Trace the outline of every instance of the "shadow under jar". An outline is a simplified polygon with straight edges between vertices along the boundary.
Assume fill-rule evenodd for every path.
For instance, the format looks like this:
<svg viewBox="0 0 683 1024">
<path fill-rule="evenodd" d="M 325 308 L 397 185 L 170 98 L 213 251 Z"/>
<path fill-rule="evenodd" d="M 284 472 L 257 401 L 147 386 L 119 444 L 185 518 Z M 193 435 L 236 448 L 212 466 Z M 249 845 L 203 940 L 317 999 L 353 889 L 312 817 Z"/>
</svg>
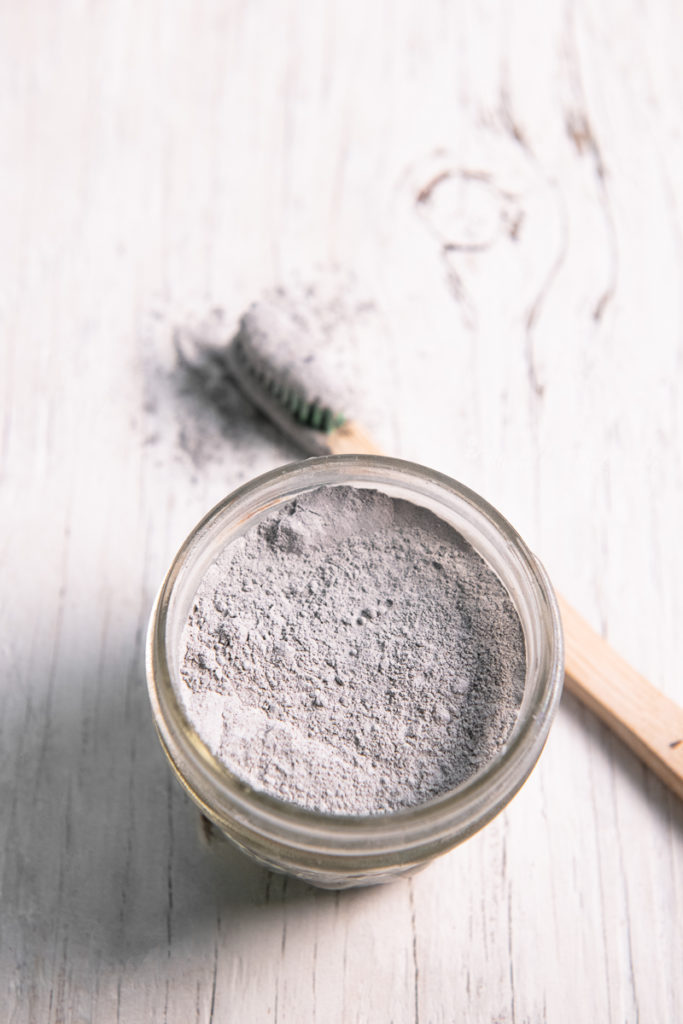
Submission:
<svg viewBox="0 0 683 1024">
<path fill-rule="evenodd" d="M 513 797 L 531 772 L 545 743 L 561 694 L 563 674 L 563 643 L 558 607 L 545 570 L 507 521 L 487 502 L 460 483 L 416 464 L 383 457 L 350 455 L 316 458 L 279 468 L 244 485 L 213 508 L 190 534 L 175 558 L 158 594 L 151 616 L 147 647 L 147 679 L 157 733 L 175 774 L 200 809 L 222 834 L 263 864 L 328 889 L 376 884 L 415 870 L 462 842 L 489 822 Z M 249 786 L 215 757 L 188 720 L 179 699 L 183 651 L 181 637 L 198 588 L 206 572 L 226 546 L 291 499 L 316 488 L 341 485 L 375 490 L 426 508 L 459 532 L 497 575 L 510 596 L 521 623 L 527 653 L 523 695 L 514 726 L 502 747 L 482 769 L 459 785 L 420 804 L 388 813 L 350 815 L 320 813 L 274 797 Z"/>
</svg>

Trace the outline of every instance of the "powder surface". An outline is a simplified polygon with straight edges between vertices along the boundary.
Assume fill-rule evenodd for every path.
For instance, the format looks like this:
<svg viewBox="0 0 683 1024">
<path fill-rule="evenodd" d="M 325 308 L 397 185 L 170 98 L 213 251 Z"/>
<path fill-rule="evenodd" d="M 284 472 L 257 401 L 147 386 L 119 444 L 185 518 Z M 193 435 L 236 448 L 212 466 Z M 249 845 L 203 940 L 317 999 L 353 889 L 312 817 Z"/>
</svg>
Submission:
<svg viewBox="0 0 683 1024">
<path fill-rule="evenodd" d="M 454 787 L 485 765 L 503 745 L 514 723 L 523 694 L 526 655 L 521 624 L 511 599 L 497 575 L 456 530 L 425 508 L 374 491 L 337 485 L 307 492 L 274 511 L 224 549 L 202 580 L 182 636 L 180 699 L 190 723 L 209 748 L 232 772 L 260 791 L 307 808 L 334 814 L 375 814 L 415 805 Z"/>
</svg>

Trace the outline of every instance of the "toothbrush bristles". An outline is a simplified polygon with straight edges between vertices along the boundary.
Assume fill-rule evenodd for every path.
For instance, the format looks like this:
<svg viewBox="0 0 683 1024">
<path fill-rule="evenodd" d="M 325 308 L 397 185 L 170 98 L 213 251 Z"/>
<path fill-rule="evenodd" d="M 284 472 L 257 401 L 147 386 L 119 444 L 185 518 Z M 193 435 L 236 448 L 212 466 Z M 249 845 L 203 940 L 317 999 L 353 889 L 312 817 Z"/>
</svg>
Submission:
<svg viewBox="0 0 683 1024">
<path fill-rule="evenodd" d="M 238 359 L 239 368 L 245 372 L 256 386 L 284 409 L 296 422 L 315 431 L 329 433 L 343 425 L 345 421 L 345 416 L 322 404 L 317 400 L 309 400 L 295 387 L 289 386 L 260 362 L 251 358 L 248 344 L 238 335 L 233 342 L 233 350 Z"/>
</svg>

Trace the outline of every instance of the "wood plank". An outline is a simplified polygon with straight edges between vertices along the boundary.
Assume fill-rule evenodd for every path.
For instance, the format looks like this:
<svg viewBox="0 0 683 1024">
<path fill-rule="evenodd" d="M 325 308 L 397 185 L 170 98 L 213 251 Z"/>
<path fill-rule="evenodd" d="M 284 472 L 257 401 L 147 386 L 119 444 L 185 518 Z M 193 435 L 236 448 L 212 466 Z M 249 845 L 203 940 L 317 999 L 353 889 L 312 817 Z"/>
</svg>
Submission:
<svg viewBox="0 0 683 1024">
<path fill-rule="evenodd" d="M 295 3 L 56 4 L 32 0 L 0 8 L 0 665 L 0 1020 L 28 1022 L 391 1021 L 676 1020 L 683 995 L 683 806 L 606 728 L 567 694 L 539 765 L 514 803 L 485 830 L 408 882 L 336 896 L 272 876 L 235 853 L 203 846 L 194 811 L 169 775 L 151 723 L 143 679 L 144 629 L 156 587 L 185 533 L 216 500 L 252 475 L 299 456 L 230 386 L 180 360 L 175 343 L 227 338 L 243 309 L 269 283 L 314 277 L 340 299 L 335 329 L 346 331 L 367 425 L 384 449 L 455 475 L 497 505 L 541 556 L 559 590 L 629 663 L 680 705 L 683 652 L 683 441 L 681 61 L 683 9 L 665 2 L 493 4 Z"/>
</svg>

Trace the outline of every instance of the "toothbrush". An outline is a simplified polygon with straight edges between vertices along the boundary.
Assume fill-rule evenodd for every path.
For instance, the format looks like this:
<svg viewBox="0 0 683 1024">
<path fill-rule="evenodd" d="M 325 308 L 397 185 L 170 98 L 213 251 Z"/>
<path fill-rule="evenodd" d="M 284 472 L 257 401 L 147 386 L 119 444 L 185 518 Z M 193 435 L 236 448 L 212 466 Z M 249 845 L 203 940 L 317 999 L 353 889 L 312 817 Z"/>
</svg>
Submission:
<svg viewBox="0 0 683 1024">
<path fill-rule="evenodd" d="M 250 306 L 225 354 L 229 370 L 242 392 L 302 449 L 310 454 L 383 454 L 359 423 L 346 413 L 353 385 L 338 379 L 343 367 L 343 358 L 326 358 L 327 344 L 316 338 L 304 310 L 293 305 L 282 290 L 271 299 Z M 683 799 L 683 710 L 620 657 L 562 597 L 558 596 L 565 643 L 565 686 L 623 740 L 629 747 L 677 796 Z"/>
</svg>

